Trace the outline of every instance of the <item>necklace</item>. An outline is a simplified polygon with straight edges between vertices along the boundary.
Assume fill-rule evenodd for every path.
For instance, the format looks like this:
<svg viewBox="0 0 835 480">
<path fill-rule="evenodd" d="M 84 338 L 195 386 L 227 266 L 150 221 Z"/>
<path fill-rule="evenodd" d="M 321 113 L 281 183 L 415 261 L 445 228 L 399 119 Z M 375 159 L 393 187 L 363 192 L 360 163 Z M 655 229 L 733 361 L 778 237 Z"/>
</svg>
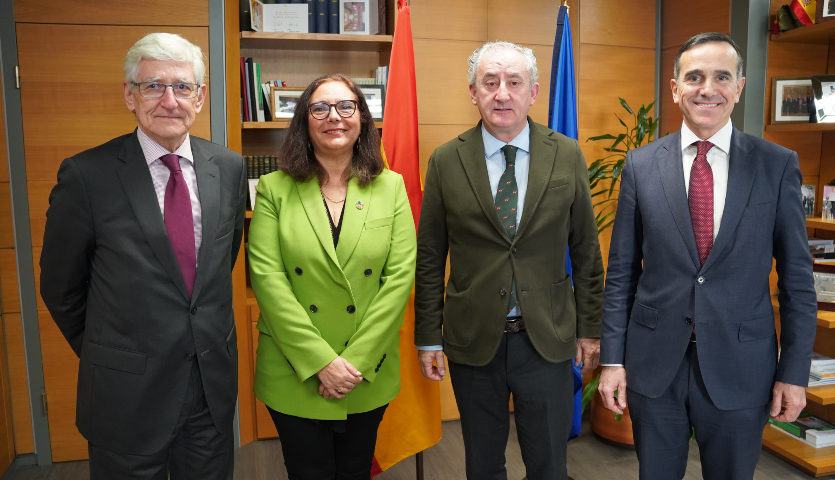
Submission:
<svg viewBox="0 0 835 480">
<path fill-rule="evenodd" d="M 324 192 L 320 187 L 320 190 L 323 196 L 327 199 L 333 203 L 338 204 L 343 203 L 347 197 L 347 196 L 341 200 L 337 200 L 339 201 L 333 199 L 326 194 Z"/>
</svg>

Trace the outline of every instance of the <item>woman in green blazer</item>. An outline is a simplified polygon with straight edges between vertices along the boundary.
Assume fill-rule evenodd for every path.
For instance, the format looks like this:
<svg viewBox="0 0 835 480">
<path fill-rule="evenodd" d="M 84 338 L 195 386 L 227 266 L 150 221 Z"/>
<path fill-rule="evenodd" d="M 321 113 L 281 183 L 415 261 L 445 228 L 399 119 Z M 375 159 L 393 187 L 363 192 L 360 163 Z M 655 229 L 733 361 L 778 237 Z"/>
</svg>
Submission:
<svg viewBox="0 0 835 480">
<path fill-rule="evenodd" d="M 415 227 L 402 177 L 385 168 L 380 151 L 380 138 L 363 95 L 354 82 L 341 74 L 317 78 L 302 94 L 279 154 L 279 171 L 261 177 L 249 233 L 248 247 L 251 281 L 260 309 L 255 385 L 256 396 L 267 405 L 280 436 L 289 479 L 369 479 L 378 426 L 387 405 L 400 390 L 398 334 L 414 280 L 416 248 Z"/>
</svg>

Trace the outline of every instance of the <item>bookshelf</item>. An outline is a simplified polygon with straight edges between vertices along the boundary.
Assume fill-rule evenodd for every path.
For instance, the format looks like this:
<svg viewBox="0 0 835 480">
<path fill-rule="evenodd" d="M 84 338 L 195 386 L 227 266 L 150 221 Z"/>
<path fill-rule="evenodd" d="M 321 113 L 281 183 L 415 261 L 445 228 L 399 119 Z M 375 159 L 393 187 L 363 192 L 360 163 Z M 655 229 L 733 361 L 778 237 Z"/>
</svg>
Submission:
<svg viewBox="0 0 835 480">
<path fill-rule="evenodd" d="M 800 124 L 769 124 L 765 126 L 765 132 L 816 132 L 835 131 L 835 123 L 804 123 Z"/>
<path fill-rule="evenodd" d="M 358 35 L 239 32 L 239 2 L 225 2 L 226 58 L 225 62 L 227 115 L 226 120 L 228 148 L 245 155 L 274 155 L 285 136 L 290 123 L 289 119 L 263 122 L 241 122 L 241 79 L 240 58 L 252 57 L 253 61 L 261 64 L 261 80 L 281 79 L 290 87 L 305 87 L 318 76 L 333 73 L 342 73 L 350 77 L 373 77 L 376 67 L 389 65 L 393 35 Z M 246 216 L 244 244 L 233 274 L 233 294 L 236 323 L 239 339 L 239 411 L 241 444 L 245 445 L 255 440 L 276 438 L 277 434 L 265 406 L 255 399 L 253 392 L 255 357 L 258 340 L 256 324 L 260 311 L 248 278 L 248 261 L 246 257 L 246 235 L 253 212 L 248 209 Z M 394 32 L 395 0 L 384 0 L 386 4 L 388 32 Z M 379 129 L 383 122 L 375 122 Z"/>
<path fill-rule="evenodd" d="M 771 453 L 796 466 L 810 475 L 817 477 L 835 473 L 835 446 L 820 448 L 815 448 L 791 437 L 790 435 L 780 432 L 770 425 L 766 425 L 763 436 L 763 448 Z"/>
</svg>

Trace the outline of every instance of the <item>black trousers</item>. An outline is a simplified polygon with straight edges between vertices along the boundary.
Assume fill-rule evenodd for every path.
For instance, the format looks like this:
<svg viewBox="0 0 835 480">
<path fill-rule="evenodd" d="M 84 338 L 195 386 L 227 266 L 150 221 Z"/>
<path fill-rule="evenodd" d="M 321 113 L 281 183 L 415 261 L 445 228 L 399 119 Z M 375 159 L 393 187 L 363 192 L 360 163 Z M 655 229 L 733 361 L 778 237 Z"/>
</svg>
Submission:
<svg viewBox="0 0 835 480">
<path fill-rule="evenodd" d="M 227 434 L 218 431 L 211 417 L 203 388 L 198 362 L 194 360 L 182 408 L 176 427 L 168 443 L 160 452 L 152 455 L 134 455 L 115 452 L 107 449 L 105 445 L 95 445 L 88 443 L 90 475 L 91 480 L 168 480 L 170 475 L 170 480 L 232 480 L 234 466 L 234 445 L 231 429 Z"/>
<path fill-rule="evenodd" d="M 703 479 L 708 480 L 751 480 L 760 456 L 763 430 L 769 416 L 770 404 L 750 409 L 732 410 L 721 410 L 713 404 L 705 387 L 698 364 L 698 342 L 691 342 L 676 375 L 668 389 L 658 398 L 645 397 L 628 388 L 628 403 L 633 424 L 633 432 L 641 480 L 666 480 L 681 479 L 685 475 L 690 438 L 694 429 L 700 452 Z"/>
<path fill-rule="evenodd" d="M 289 480 L 369 480 L 376 442 L 378 428 L 388 404 L 368 412 L 348 415 L 345 421 L 314 420 L 284 414 L 267 407 L 280 437 L 282 450 Z"/>
<path fill-rule="evenodd" d="M 462 433 L 465 447 L 467 479 L 472 480 L 506 480 L 505 453 L 509 432 L 509 399 L 512 392 L 517 433 L 528 480 L 567 480 L 566 460 L 568 435 L 570 431 L 573 405 L 573 383 L 572 362 L 549 363 L 537 354 L 525 331 L 517 333 L 506 333 L 493 360 L 485 366 L 477 367 L 449 362 L 452 385 L 460 413 Z"/>
</svg>

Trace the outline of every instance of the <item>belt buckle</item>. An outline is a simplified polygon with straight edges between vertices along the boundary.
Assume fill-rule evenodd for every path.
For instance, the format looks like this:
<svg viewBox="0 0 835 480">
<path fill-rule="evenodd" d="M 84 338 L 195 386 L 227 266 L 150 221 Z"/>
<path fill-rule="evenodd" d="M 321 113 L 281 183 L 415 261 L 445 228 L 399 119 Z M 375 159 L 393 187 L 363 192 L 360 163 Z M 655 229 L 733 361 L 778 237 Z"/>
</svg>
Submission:
<svg viewBox="0 0 835 480">
<path fill-rule="evenodd" d="M 505 320 L 505 326 L 504 333 L 517 333 L 525 329 L 524 324 L 522 317 L 514 317 L 514 320 Z"/>
</svg>

